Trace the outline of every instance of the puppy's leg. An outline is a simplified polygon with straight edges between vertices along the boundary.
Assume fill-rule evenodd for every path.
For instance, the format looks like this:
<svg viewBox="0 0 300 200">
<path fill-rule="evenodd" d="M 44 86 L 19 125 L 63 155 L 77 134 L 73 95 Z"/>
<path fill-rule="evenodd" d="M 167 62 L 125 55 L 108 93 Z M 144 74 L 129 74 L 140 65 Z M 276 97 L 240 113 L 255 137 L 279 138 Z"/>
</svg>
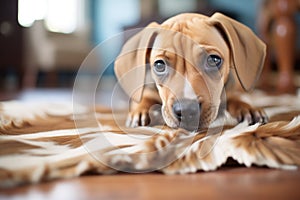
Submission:
<svg viewBox="0 0 300 200">
<path fill-rule="evenodd" d="M 126 126 L 130 127 L 145 126 L 149 124 L 150 123 L 149 110 L 153 105 L 157 104 L 161 104 L 161 101 L 157 91 L 151 88 L 146 87 L 143 92 L 143 95 L 141 101 L 137 103 L 138 102 L 131 101 L 130 107 L 130 111 L 126 122 Z"/>
<path fill-rule="evenodd" d="M 241 122 L 246 120 L 249 124 L 250 125 L 257 123 L 266 123 L 268 122 L 268 118 L 266 114 L 263 109 L 254 107 L 250 105 L 242 100 L 236 95 L 232 95 L 234 96 L 229 96 L 227 99 L 227 109 L 232 116 L 236 118 L 237 118 L 238 122 Z"/>
</svg>

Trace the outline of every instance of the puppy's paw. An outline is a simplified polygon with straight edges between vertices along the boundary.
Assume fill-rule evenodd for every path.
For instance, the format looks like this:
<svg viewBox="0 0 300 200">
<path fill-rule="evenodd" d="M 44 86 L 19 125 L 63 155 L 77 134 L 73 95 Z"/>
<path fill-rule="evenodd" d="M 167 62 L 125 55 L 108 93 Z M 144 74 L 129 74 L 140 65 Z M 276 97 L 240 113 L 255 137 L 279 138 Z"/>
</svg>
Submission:
<svg viewBox="0 0 300 200">
<path fill-rule="evenodd" d="M 252 125 L 256 123 L 260 123 L 264 124 L 268 122 L 268 118 L 266 114 L 263 109 L 253 108 L 240 108 L 242 109 L 238 110 L 237 118 L 238 122 L 240 122 L 247 121 L 249 125 Z"/>
<path fill-rule="evenodd" d="M 268 117 L 263 109 L 259 108 L 253 107 L 246 103 L 238 103 L 237 105 L 229 107 L 229 109 L 228 110 L 231 115 L 236 118 L 239 123 L 245 121 L 247 121 L 249 125 L 252 125 L 256 123 L 260 123 L 264 124 L 268 122 Z"/>
<path fill-rule="evenodd" d="M 149 110 L 147 109 L 135 109 L 135 110 L 130 112 L 128 115 L 126 123 L 126 126 L 129 127 L 145 126 L 149 124 L 150 123 Z"/>
</svg>

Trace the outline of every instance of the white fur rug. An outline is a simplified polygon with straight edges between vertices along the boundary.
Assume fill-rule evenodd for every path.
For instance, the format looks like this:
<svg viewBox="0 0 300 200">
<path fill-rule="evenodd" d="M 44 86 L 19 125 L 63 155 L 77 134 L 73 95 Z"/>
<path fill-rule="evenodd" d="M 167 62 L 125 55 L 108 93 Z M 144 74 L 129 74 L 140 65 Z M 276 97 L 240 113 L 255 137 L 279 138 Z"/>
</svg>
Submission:
<svg viewBox="0 0 300 200">
<path fill-rule="evenodd" d="M 14 101 L 0 102 L 0 186 L 5 187 L 28 183 L 35 183 L 53 179 L 75 177 L 87 173 L 106 174 L 115 173 L 119 171 L 132 172 L 143 172 L 160 171 L 167 174 L 182 173 L 193 173 L 199 171 L 207 171 L 216 170 L 230 158 L 248 167 L 255 165 L 286 170 L 297 169 L 300 164 L 300 97 L 288 95 L 278 96 L 269 96 L 259 92 L 245 96 L 251 103 L 264 108 L 270 119 L 270 123 L 264 125 L 258 124 L 250 126 L 245 123 L 238 124 L 229 116 L 223 121 L 216 122 L 210 129 L 195 133 L 179 129 L 175 130 L 158 125 L 150 127 L 128 128 L 123 127 L 127 112 L 115 111 L 99 106 L 94 109 L 69 103 L 29 103 Z"/>
</svg>

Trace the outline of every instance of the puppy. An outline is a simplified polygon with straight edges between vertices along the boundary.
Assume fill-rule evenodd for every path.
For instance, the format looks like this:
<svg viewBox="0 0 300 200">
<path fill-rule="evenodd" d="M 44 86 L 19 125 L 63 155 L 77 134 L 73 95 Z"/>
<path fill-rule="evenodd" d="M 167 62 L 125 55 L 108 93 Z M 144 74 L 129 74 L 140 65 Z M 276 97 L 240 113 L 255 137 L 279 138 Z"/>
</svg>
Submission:
<svg viewBox="0 0 300 200">
<path fill-rule="evenodd" d="M 259 122 L 266 123 L 267 117 L 263 110 L 251 106 L 240 98 L 240 94 L 253 88 L 260 75 L 266 54 L 266 46 L 248 27 L 220 13 L 215 13 L 211 18 L 200 14 L 186 13 L 172 17 L 161 24 L 153 22 L 126 42 L 115 62 L 115 73 L 121 86 L 132 99 L 127 122 L 127 126 L 133 127 L 146 125 L 150 123 L 149 110 L 155 104 L 162 104 L 161 112 L 165 123 L 172 128 L 184 128 L 188 130 L 195 130 L 207 128 L 225 109 L 240 122 L 246 120 L 251 124 Z"/>
</svg>

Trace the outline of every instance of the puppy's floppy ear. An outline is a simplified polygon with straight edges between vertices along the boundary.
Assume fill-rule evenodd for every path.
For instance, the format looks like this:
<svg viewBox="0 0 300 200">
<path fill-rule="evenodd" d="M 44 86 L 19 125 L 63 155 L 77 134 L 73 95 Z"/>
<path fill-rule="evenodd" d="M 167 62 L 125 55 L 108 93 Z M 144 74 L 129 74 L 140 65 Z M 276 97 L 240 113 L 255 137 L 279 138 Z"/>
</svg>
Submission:
<svg viewBox="0 0 300 200">
<path fill-rule="evenodd" d="M 139 102 L 141 99 L 146 76 L 146 65 L 148 62 L 149 57 L 153 43 L 158 31 L 159 24 L 153 22 L 146 27 L 141 31 L 128 40 L 124 45 L 119 55 L 115 61 L 114 67 L 115 73 L 118 79 L 121 86 L 125 91 L 134 101 Z"/>
<path fill-rule="evenodd" d="M 243 88 L 247 91 L 253 88 L 261 73 L 265 58 L 266 52 L 266 45 L 246 26 L 220 13 L 215 13 L 210 19 L 215 27 L 216 27 L 224 34 L 225 38 L 229 44 L 231 50 L 233 65 L 240 83 Z"/>
</svg>

